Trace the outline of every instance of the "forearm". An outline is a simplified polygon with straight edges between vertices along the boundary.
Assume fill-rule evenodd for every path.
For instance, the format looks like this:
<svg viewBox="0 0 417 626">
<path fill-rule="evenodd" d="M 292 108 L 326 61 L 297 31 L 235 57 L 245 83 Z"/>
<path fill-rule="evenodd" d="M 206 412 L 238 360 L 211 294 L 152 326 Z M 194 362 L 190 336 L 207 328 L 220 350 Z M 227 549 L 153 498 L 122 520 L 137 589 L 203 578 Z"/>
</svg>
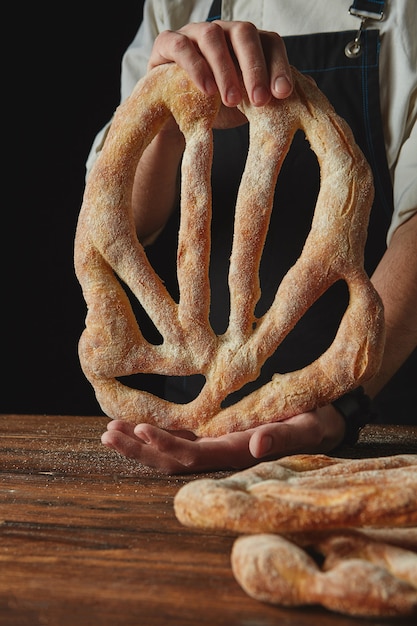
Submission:
<svg viewBox="0 0 417 626">
<path fill-rule="evenodd" d="M 372 282 L 383 300 L 386 326 L 386 341 L 383 360 L 379 373 L 364 385 L 367 393 L 373 398 L 392 377 L 417 345 L 417 213 L 395 232 L 388 248 L 372 277 Z"/>
<path fill-rule="evenodd" d="M 178 195 L 178 173 L 184 146 L 184 139 L 177 127 L 170 129 L 164 129 L 158 134 L 147 148 L 141 158 L 136 172 L 132 197 L 133 211 L 138 237 L 142 243 L 146 244 L 151 242 L 166 223 L 176 203 Z"/>
</svg>

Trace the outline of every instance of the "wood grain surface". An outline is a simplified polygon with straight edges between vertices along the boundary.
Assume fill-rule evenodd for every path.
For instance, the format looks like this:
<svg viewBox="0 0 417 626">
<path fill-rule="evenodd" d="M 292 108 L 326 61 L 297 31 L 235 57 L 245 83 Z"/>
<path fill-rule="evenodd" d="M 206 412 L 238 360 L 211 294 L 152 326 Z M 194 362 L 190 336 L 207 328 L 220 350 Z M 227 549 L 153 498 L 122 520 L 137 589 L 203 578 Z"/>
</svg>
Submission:
<svg viewBox="0 0 417 626">
<path fill-rule="evenodd" d="M 230 565 L 230 554 L 234 537 L 226 534 L 212 534 L 181 526 L 174 515 L 173 498 L 178 489 L 196 475 L 165 477 L 107 449 L 100 444 L 100 436 L 106 425 L 107 418 L 54 416 L 0 415 L 0 625 L 5 626 L 172 626 L 203 625 L 220 626 L 375 626 L 412 623 L 405 620 L 377 620 L 355 619 L 331 613 L 320 608 L 287 609 L 262 604 L 248 597 L 234 579 Z M 365 429 L 357 446 L 338 452 L 339 456 L 377 456 L 417 451 L 417 427 L 378 426 Z"/>
</svg>

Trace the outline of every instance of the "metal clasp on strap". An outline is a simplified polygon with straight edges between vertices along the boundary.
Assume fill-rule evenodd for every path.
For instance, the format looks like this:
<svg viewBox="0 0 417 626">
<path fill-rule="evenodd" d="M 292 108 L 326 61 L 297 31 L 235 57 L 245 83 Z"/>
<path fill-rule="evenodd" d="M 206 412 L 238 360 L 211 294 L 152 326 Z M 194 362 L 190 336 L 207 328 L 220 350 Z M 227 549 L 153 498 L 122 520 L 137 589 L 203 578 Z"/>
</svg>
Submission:
<svg viewBox="0 0 417 626">
<path fill-rule="evenodd" d="M 381 7 L 381 11 L 371 11 L 362 7 L 358 7 L 359 2 L 355 2 L 349 9 L 349 14 L 360 18 L 361 22 L 355 38 L 345 46 L 345 53 L 348 58 L 355 58 L 361 55 L 362 50 L 361 39 L 363 30 L 366 28 L 366 24 L 368 19 L 379 21 L 384 20 L 384 13 Z"/>
<path fill-rule="evenodd" d="M 362 17 L 361 21 L 360 26 L 354 39 L 348 43 L 345 47 L 345 55 L 349 58 L 354 58 L 358 57 L 361 53 L 361 41 L 360 41 L 363 29 L 365 28 L 366 21 L 367 17 Z"/>
</svg>

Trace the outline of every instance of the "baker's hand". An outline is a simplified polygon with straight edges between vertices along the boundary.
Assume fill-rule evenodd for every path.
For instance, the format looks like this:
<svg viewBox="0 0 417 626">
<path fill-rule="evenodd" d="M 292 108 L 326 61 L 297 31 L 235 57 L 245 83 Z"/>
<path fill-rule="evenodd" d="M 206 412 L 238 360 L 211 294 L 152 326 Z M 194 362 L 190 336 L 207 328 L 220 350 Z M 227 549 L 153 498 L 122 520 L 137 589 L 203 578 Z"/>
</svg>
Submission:
<svg viewBox="0 0 417 626">
<path fill-rule="evenodd" d="M 259 30 L 250 22 L 217 20 L 213 22 L 193 23 L 189 24 L 177 31 L 163 31 L 155 40 L 147 69 L 169 62 L 174 62 L 186 70 L 199 89 L 211 96 L 219 90 L 223 104 L 227 107 L 236 107 L 242 100 L 239 76 L 240 72 L 250 100 L 256 106 L 263 106 L 273 97 L 280 99 L 289 96 L 292 90 L 292 79 L 285 47 L 282 39 L 277 33 Z M 216 126 L 232 126 L 235 119 L 236 123 L 242 123 L 244 117 L 236 110 L 227 112 L 223 109 Z"/>
<path fill-rule="evenodd" d="M 155 469 L 165 474 L 185 474 L 205 471 L 228 470 L 237 470 L 252 466 L 260 462 L 291 454 L 304 453 L 327 453 L 336 447 L 343 439 L 345 427 L 344 420 L 332 406 L 327 406 L 314 411 L 298 415 L 283 421 L 264 425 L 242 432 L 231 433 L 217 438 L 199 438 L 187 431 L 166 431 L 148 424 L 133 425 L 127 422 L 116 420 L 109 423 L 106 431 L 102 436 L 102 443 L 129 458 L 135 459 L 142 464 Z"/>
</svg>

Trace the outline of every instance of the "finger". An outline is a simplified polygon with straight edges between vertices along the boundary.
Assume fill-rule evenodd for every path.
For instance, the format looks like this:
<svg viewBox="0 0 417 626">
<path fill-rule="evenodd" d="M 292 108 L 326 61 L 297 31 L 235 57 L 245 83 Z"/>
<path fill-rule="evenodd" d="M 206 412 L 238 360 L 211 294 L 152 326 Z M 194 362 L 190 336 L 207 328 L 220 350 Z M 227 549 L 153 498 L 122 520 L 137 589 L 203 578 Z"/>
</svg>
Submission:
<svg viewBox="0 0 417 626">
<path fill-rule="evenodd" d="M 274 458 L 289 454 L 300 453 L 311 453 L 319 450 L 324 438 L 324 428 L 322 423 L 315 411 L 298 415 L 281 422 L 265 425 L 258 428 L 253 432 L 249 444 L 249 449 L 252 455 L 258 459 L 268 456 Z"/>
<path fill-rule="evenodd" d="M 246 22 L 239 22 L 229 32 L 230 43 L 241 70 L 244 84 L 250 101 L 257 106 L 265 105 L 271 99 L 270 83 L 265 56 L 260 37 L 260 33 L 253 24 Z"/>
<path fill-rule="evenodd" d="M 140 424 L 135 429 L 135 434 L 163 455 L 175 461 L 187 472 L 210 471 L 225 469 L 236 469 L 249 466 L 256 462 L 249 451 L 249 441 L 251 432 L 233 433 L 217 438 L 185 439 L 147 424 Z"/>
<path fill-rule="evenodd" d="M 235 23 L 216 21 L 215 22 L 193 25 L 189 25 L 182 30 L 187 32 L 191 37 L 195 39 L 198 49 L 206 61 L 211 71 L 218 89 L 220 93 L 223 104 L 230 107 L 236 106 L 242 100 L 242 94 L 238 72 L 235 64 L 234 53 L 231 49 L 228 32 L 231 29 L 235 28 Z M 193 74 L 190 74 L 193 79 Z"/>
<path fill-rule="evenodd" d="M 175 432 L 170 432 L 144 423 L 136 426 L 134 435 L 159 454 L 170 458 L 182 467 L 194 468 L 198 455 L 198 448 L 195 439 L 191 439 L 183 436 L 183 431 Z"/>
<path fill-rule="evenodd" d="M 264 48 L 266 56 L 268 60 L 268 71 L 270 78 L 270 88 L 273 96 L 279 99 L 287 98 L 292 92 L 293 88 L 293 84 L 291 71 L 284 42 L 277 33 L 269 32 L 263 34 L 264 40 Z"/>
<path fill-rule="evenodd" d="M 107 431 L 118 431 L 126 434 L 132 437 L 134 436 L 134 429 L 135 425 L 126 421 L 122 420 L 117 420 L 115 419 L 107 424 Z"/>
<path fill-rule="evenodd" d="M 290 95 L 292 91 L 292 76 L 284 43 L 282 39 L 276 32 L 258 31 L 253 24 L 247 22 L 235 23 L 229 32 L 231 44 L 241 69 L 244 83 L 250 101 L 257 106 L 266 104 L 272 96 L 279 98 L 284 98 Z"/>
<path fill-rule="evenodd" d="M 101 443 L 105 446 L 114 450 L 126 457 L 141 460 L 141 448 L 142 444 L 135 438 L 119 430 L 108 430 L 101 436 Z"/>
<path fill-rule="evenodd" d="M 187 72 L 197 87 L 208 95 L 214 95 L 217 91 L 216 83 L 212 72 L 209 65 L 199 50 L 195 43 L 185 32 L 175 31 L 164 31 L 159 34 L 155 40 L 148 64 L 148 70 L 165 63 L 171 62 L 175 62 Z"/>
<path fill-rule="evenodd" d="M 332 450 L 341 443 L 345 430 L 344 420 L 340 413 L 331 405 L 326 405 L 316 410 L 300 414 L 280 422 L 263 425 L 253 430 L 249 445 L 250 452 L 257 459 L 267 457 L 276 458 L 280 456 L 297 453 L 326 453 Z"/>
<path fill-rule="evenodd" d="M 174 459 L 168 456 L 164 455 L 157 449 L 141 441 L 136 437 L 132 437 L 118 430 L 111 430 L 104 433 L 101 438 L 102 444 L 127 458 L 133 459 L 137 461 L 142 465 L 156 470 L 164 474 L 175 474 L 188 473 L 188 469 L 184 467 Z"/>
</svg>

